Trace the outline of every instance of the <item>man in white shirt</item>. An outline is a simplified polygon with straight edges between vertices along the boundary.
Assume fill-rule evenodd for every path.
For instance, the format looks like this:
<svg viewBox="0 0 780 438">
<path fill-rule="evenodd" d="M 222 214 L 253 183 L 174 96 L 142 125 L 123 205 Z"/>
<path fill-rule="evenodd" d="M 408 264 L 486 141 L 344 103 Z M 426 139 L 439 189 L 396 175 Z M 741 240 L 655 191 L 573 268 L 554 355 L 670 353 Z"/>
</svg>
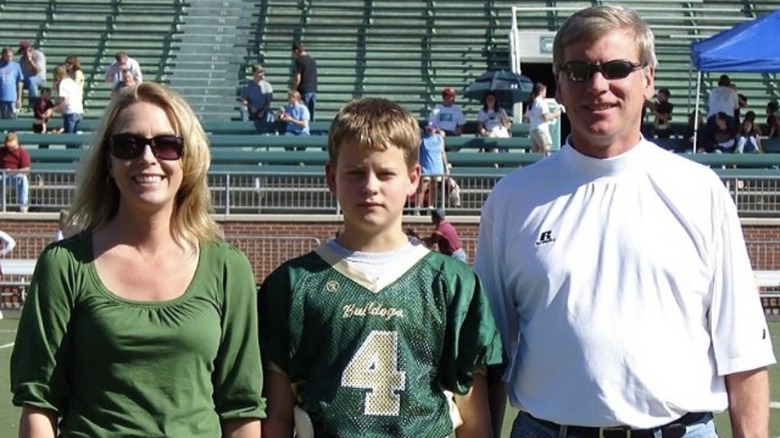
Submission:
<svg viewBox="0 0 780 438">
<path fill-rule="evenodd" d="M 112 62 L 108 67 L 106 71 L 105 80 L 107 82 L 111 82 L 113 86 L 122 81 L 122 71 L 126 69 L 130 70 L 133 74 L 138 82 L 142 82 L 143 80 L 141 69 L 139 63 L 134 59 L 129 57 L 124 51 L 121 51 L 116 53 Z"/>
<path fill-rule="evenodd" d="M 707 123 L 704 136 L 705 144 L 701 145 L 705 150 L 710 150 L 714 148 L 714 138 L 716 119 L 717 114 L 723 113 L 727 116 L 726 120 L 728 129 L 736 131 L 738 129 L 734 115 L 739 108 L 739 94 L 733 86 L 728 75 L 723 74 L 719 77 L 718 86 L 711 90 L 708 100 L 708 110 Z"/>
<path fill-rule="evenodd" d="M 443 131 L 447 135 L 461 135 L 465 124 L 466 120 L 461 108 L 454 103 L 456 99 L 457 94 L 454 88 L 448 87 L 443 89 L 442 94 L 442 103 L 436 105 L 430 113 L 428 119 L 429 122 L 433 122 L 439 130 Z"/>
<path fill-rule="evenodd" d="M 500 424 L 506 390 L 512 405 L 520 410 L 511 438 L 609 437 L 616 438 L 716 437 L 712 412 L 728 408 L 735 437 L 768 437 L 769 395 L 767 366 L 776 362 L 735 206 L 723 184 L 712 170 L 662 149 L 644 139 L 640 133 L 642 106 L 653 95 L 656 61 L 652 31 L 634 10 L 607 5 L 587 8 L 572 15 L 560 28 L 554 42 L 553 63 L 557 81 L 556 97 L 567 109 L 573 132 L 560 152 L 531 166 L 510 173 L 495 186 L 483 208 L 475 267 L 484 283 L 510 363 L 502 380 L 491 384 L 494 424 Z"/>
</svg>

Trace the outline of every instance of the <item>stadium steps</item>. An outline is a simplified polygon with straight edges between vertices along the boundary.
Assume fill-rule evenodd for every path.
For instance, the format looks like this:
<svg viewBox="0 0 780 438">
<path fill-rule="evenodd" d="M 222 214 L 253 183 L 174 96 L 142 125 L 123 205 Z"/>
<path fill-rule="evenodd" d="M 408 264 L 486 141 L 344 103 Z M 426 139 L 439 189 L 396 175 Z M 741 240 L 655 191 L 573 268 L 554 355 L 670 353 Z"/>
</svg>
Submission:
<svg viewBox="0 0 780 438">
<path fill-rule="evenodd" d="M 257 1 L 241 0 L 224 0 L 217 2 L 210 0 L 191 0 L 186 10 L 186 15 L 180 27 L 182 31 L 181 39 L 174 43 L 176 52 L 170 76 L 170 85 L 185 97 L 199 116 L 203 118 L 229 118 L 238 114 L 235 110 L 238 79 L 244 77 L 244 64 L 242 60 L 245 55 L 245 48 L 253 18 L 251 12 L 257 9 L 258 5 Z"/>
</svg>

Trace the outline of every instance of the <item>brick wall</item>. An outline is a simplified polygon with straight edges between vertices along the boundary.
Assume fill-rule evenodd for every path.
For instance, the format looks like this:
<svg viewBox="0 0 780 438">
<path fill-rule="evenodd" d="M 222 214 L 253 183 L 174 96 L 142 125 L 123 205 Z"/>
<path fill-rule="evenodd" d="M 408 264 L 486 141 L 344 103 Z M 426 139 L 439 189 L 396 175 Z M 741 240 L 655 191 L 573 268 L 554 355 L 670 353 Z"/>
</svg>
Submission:
<svg viewBox="0 0 780 438">
<path fill-rule="evenodd" d="M 227 239 L 246 253 L 252 263 L 257 279 L 260 280 L 276 266 L 286 259 L 305 252 L 314 247 L 317 243 L 334 236 L 341 227 L 337 221 L 303 220 L 299 217 L 294 220 L 259 221 L 255 220 L 233 221 L 222 221 Z M 757 270 L 780 270 L 780 223 L 771 225 L 744 225 L 743 228 L 753 266 Z M 18 247 L 11 253 L 11 257 L 22 258 L 34 258 L 44 245 L 53 238 L 56 226 L 55 219 L 32 219 L 18 220 L 6 218 L 0 220 L 0 228 L 13 236 L 35 235 L 40 237 L 36 239 L 20 238 L 17 242 Z M 478 223 L 459 223 L 455 218 L 454 221 L 472 261 L 478 229 Z M 432 230 L 432 225 L 424 218 L 420 218 L 404 226 L 414 228 L 422 237 Z"/>
</svg>

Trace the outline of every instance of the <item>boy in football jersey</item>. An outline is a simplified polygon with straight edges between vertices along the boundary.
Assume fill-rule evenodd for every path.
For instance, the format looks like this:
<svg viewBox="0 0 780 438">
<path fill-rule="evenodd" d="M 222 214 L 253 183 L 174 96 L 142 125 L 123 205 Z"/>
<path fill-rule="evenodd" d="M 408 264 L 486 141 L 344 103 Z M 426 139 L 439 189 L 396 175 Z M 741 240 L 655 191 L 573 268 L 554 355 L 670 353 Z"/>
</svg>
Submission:
<svg viewBox="0 0 780 438">
<path fill-rule="evenodd" d="M 350 102 L 337 115 L 330 127 L 326 171 L 328 187 L 337 197 L 344 216 L 343 232 L 306 255 L 287 261 L 266 278 L 260 291 L 260 337 L 265 369 L 265 387 L 269 410 L 263 425 L 263 438 L 291 437 L 294 423 L 299 436 L 304 436 L 300 427 L 307 421 L 316 437 L 447 437 L 462 422 L 456 431 L 458 437 L 490 437 L 492 430 L 486 388 L 485 367 L 502 363 L 500 340 L 479 279 L 466 264 L 430 250 L 403 232 L 402 215 L 407 198 L 415 193 L 420 177 L 418 158 L 420 141 L 418 123 L 408 111 L 385 99 L 365 98 Z M 456 410 L 444 391 L 456 393 Z"/>
</svg>

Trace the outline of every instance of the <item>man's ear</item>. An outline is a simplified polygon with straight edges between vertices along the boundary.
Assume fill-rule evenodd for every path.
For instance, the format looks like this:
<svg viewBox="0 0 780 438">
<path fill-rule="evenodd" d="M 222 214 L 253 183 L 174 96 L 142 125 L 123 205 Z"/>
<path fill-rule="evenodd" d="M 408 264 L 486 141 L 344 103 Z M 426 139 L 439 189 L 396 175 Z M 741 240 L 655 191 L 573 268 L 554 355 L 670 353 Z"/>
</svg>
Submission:
<svg viewBox="0 0 780 438">
<path fill-rule="evenodd" d="M 655 69 L 654 67 L 649 66 L 643 69 L 644 93 L 646 100 L 652 100 L 656 94 L 654 85 Z"/>
</svg>

